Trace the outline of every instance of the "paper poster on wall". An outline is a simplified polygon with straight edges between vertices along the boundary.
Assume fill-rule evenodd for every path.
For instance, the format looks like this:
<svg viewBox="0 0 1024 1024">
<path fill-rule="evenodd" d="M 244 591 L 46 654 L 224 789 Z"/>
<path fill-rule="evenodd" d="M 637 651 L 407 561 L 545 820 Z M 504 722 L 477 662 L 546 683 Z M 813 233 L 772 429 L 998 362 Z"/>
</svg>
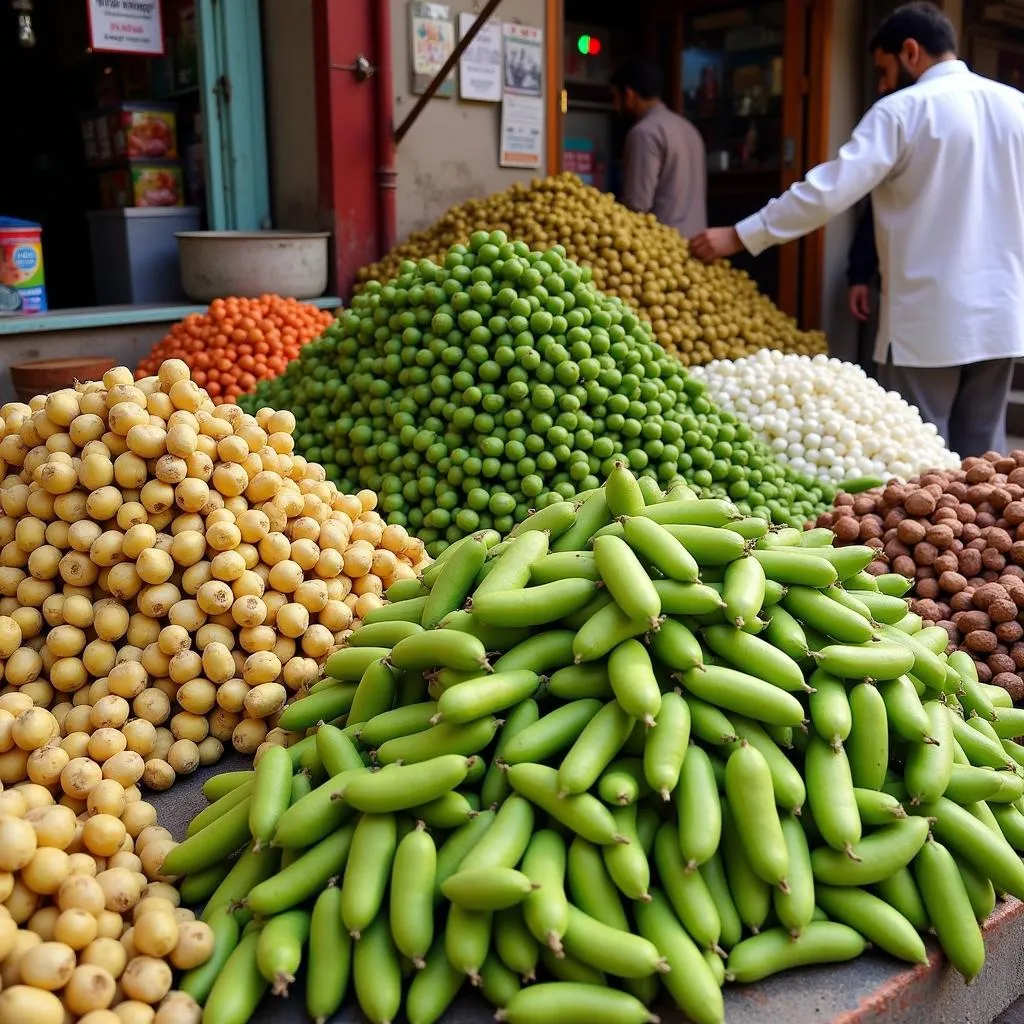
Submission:
<svg viewBox="0 0 1024 1024">
<path fill-rule="evenodd" d="M 545 118 L 544 100 L 538 97 L 505 94 L 502 104 L 499 165 L 503 167 L 525 169 L 540 169 L 543 161 Z"/>
<path fill-rule="evenodd" d="M 505 22 L 503 26 L 504 56 L 504 91 L 513 95 L 541 97 L 543 93 L 543 29 Z"/>
<path fill-rule="evenodd" d="M 412 92 L 419 94 L 424 92 L 454 50 L 454 26 L 452 22 L 450 8 L 445 4 L 430 2 L 426 0 L 414 0 L 409 4 L 411 61 L 412 69 Z M 454 91 L 453 79 L 450 75 L 440 86 L 434 96 L 451 97 Z"/>
<path fill-rule="evenodd" d="M 502 97 L 502 24 L 490 19 L 479 31 L 460 59 L 459 70 L 460 97 L 465 100 L 484 102 L 500 102 Z M 462 11 L 459 15 L 459 38 L 464 38 L 477 20 L 475 14 Z"/>
<path fill-rule="evenodd" d="M 161 57 L 165 51 L 162 24 L 161 0 L 88 0 L 88 12 L 91 46 L 92 51 L 139 54 Z"/>
</svg>

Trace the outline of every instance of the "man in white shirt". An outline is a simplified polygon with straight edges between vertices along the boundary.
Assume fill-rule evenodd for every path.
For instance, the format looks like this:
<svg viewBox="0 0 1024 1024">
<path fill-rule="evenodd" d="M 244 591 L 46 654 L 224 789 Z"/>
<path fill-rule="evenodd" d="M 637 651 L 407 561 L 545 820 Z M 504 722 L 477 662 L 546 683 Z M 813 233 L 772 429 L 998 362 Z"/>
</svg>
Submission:
<svg viewBox="0 0 1024 1024">
<path fill-rule="evenodd" d="M 988 450 L 1005 451 L 1005 412 L 1015 359 L 1024 355 L 1024 94 L 971 73 L 955 56 L 956 38 L 952 24 L 933 3 L 915 2 L 898 7 L 879 27 L 870 45 L 882 88 L 892 93 L 873 104 L 835 160 L 812 169 L 803 181 L 733 228 L 713 228 L 690 240 L 694 255 L 708 261 L 733 255 L 744 247 L 753 254 L 809 234 L 871 193 L 884 292 L 875 355 L 883 370 L 883 381 L 913 403 L 961 456 L 979 455 Z"/>
</svg>

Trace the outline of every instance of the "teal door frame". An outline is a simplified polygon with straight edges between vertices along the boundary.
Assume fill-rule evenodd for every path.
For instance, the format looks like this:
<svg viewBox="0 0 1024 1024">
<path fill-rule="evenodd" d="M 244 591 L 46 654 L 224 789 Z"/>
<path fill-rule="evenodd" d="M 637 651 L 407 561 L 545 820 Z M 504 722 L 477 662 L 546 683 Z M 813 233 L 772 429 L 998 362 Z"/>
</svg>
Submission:
<svg viewBox="0 0 1024 1024">
<path fill-rule="evenodd" d="M 261 230 L 271 226 L 260 14 L 260 0 L 197 0 L 200 81 L 205 147 L 208 227 L 212 230 Z"/>
</svg>

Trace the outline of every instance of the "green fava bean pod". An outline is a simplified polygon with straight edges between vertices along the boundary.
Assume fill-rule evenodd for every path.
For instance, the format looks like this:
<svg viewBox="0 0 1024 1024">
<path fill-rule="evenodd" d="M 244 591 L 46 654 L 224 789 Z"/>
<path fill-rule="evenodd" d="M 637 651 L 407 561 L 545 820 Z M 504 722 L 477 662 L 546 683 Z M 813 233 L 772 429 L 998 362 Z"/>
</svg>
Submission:
<svg viewBox="0 0 1024 1024">
<path fill-rule="evenodd" d="M 575 520 L 572 526 L 558 537 L 552 544 L 552 550 L 557 552 L 585 549 L 592 536 L 612 521 L 612 514 L 609 508 L 604 488 L 599 488 L 582 501 L 577 507 Z"/>
<path fill-rule="evenodd" d="M 547 555 L 551 536 L 545 531 L 531 531 L 512 539 L 505 550 L 495 558 L 494 566 L 483 580 L 478 582 L 473 593 L 477 595 L 491 591 L 513 590 L 527 586 L 531 579 L 532 573 Z"/>
<path fill-rule="evenodd" d="M 481 790 L 481 804 L 486 807 L 496 806 L 504 800 L 510 789 L 503 767 L 506 762 L 505 751 L 511 742 L 520 734 L 540 720 L 540 712 L 536 701 L 532 699 L 525 699 L 510 711 L 501 730 L 494 754 L 487 767 Z"/>
<path fill-rule="evenodd" d="M 636 803 L 638 799 L 650 792 L 650 788 L 643 775 L 643 762 L 638 758 L 623 758 L 612 763 L 599 779 L 597 788 L 599 797 L 606 803 L 612 806 L 627 806 Z"/>
<path fill-rule="evenodd" d="M 798 620 L 779 604 L 772 606 L 768 614 L 768 623 L 765 630 L 765 639 L 779 650 L 796 660 L 805 658 L 809 652 L 807 636 Z"/>
<path fill-rule="evenodd" d="M 409 1024 L 435 1024 L 444 1014 L 465 982 L 467 976 L 454 968 L 447 957 L 443 941 L 439 939 L 429 953 L 422 969 L 417 971 L 407 993 L 405 1012 Z"/>
<path fill-rule="evenodd" d="M 528 637 L 530 630 L 523 628 L 517 628 L 488 624 L 468 610 L 458 610 L 445 617 L 438 627 L 448 633 L 452 632 L 469 635 L 480 641 L 487 650 L 502 651 L 510 649 Z M 485 666 L 477 665 L 471 670 L 478 674 Z"/>
<path fill-rule="evenodd" d="M 720 594 L 714 587 L 701 583 L 682 583 L 671 580 L 655 580 L 654 585 L 661 601 L 663 615 L 700 615 L 711 614 L 721 611 L 725 606 Z"/>
<path fill-rule="evenodd" d="M 217 910 L 242 901 L 254 887 L 274 875 L 279 868 L 281 855 L 279 850 L 269 847 L 264 848 L 258 852 L 254 850 L 254 844 L 250 844 L 235 861 L 230 870 L 208 901 L 201 916 L 201 921 L 211 922 Z"/>
<path fill-rule="evenodd" d="M 852 714 L 846 688 L 842 681 L 819 667 L 811 676 L 809 682 L 814 691 L 810 694 L 808 702 L 811 722 L 816 732 L 827 742 L 834 747 L 842 744 L 848 737 L 852 728 Z"/>
<path fill-rule="evenodd" d="M 675 536 L 661 525 L 649 518 L 641 516 L 630 516 L 623 521 L 623 538 L 636 555 L 649 563 L 666 578 L 685 583 L 699 582 L 700 572 L 698 563 Z"/>
<path fill-rule="evenodd" d="M 492 867 L 457 872 L 442 884 L 442 893 L 452 903 L 466 910 L 483 911 L 493 911 L 505 909 L 521 904 L 536 887 L 525 874 L 512 868 Z"/>
<path fill-rule="evenodd" d="M 205 903 L 215 892 L 230 872 L 233 866 L 231 862 L 225 861 L 188 876 L 182 882 L 180 888 L 182 905 L 191 906 Z"/>
<path fill-rule="evenodd" d="M 243 936 L 224 964 L 205 1002 L 202 1020 L 203 1024 L 247 1024 L 271 985 L 258 969 L 257 954 L 261 932 L 257 929 Z"/>
<path fill-rule="evenodd" d="M 559 772 L 546 766 L 533 764 L 517 764 L 509 767 L 508 776 L 513 789 L 531 803 L 547 813 L 572 831 L 590 842 L 600 845 L 629 841 L 618 833 L 615 821 L 609 809 L 588 793 L 566 796 L 560 792 Z"/>
<path fill-rule="evenodd" d="M 612 928 L 589 916 L 577 908 L 569 905 L 569 925 L 563 941 L 568 955 L 595 969 L 617 977 L 630 978 L 646 977 L 656 972 L 666 973 L 669 967 L 656 947 L 642 936 Z"/>
<path fill-rule="evenodd" d="M 645 646 L 634 638 L 619 644 L 611 653 L 608 664 L 610 682 L 618 703 L 631 718 L 642 722 L 649 727 L 653 727 L 661 707 L 662 693 L 650 657 Z"/>
<path fill-rule="evenodd" d="M 481 984 L 481 993 L 490 1004 L 498 1008 L 504 1007 L 522 987 L 518 976 L 492 951 L 488 955 L 480 972 Z"/>
<path fill-rule="evenodd" d="M 726 979 L 741 983 L 752 983 L 794 967 L 843 962 L 854 959 L 864 952 L 866 944 L 862 936 L 846 925 L 827 921 L 816 921 L 808 925 L 795 940 L 786 929 L 780 928 L 769 929 L 742 941 L 731 950 L 726 966 Z"/>
<path fill-rule="evenodd" d="M 821 589 L 834 584 L 839 578 L 834 566 L 824 558 L 817 557 L 809 550 L 774 548 L 776 549 L 756 549 L 750 553 L 761 566 L 765 575 L 770 579 L 784 585 L 803 585 Z"/>
<path fill-rule="evenodd" d="M 931 839 L 925 843 L 915 859 L 914 872 L 934 930 L 950 963 L 969 981 L 978 975 L 984 966 L 985 944 L 968 894 L 956 863 L 948 849 Z"/>
<path fill-rule="evenodd" d="M 930 926 L 928 916 L 916 882 L 909 867 L 905 867 L 872 886 L 875 893 L 907 919 L 918 932 L 926 931 Z"/>
<path fill-rule="evenodd" d="M 449 908 L 444 937 L 444 946 L 448 958 L 454 968 L 471 979 L 474 985 L 479 984 L 479 972 L 488 954 L 492 936 L 493 912 L 466 910 L 453 903 Z"/>
<path fill-rule="evenodd" d="M 602 536 L 594 541 L 594 552 L 602 579 L 618 606 L 631 618 L 645 620 L 653 627 L 661 613 L 661 600 L 648 573 L 627 543 L 622 539 L 611 536 Z"/>
<path fill-rule="evenodd" d="M 923 707 L 928 721 L 929 742 L 909 743 L 905 759 L 904 780 L 908 792 L 915 803 L 932 802 L 943 796 L 951 780 L 954 766 L 954 728 L 951 714 L 943 704 L 937 701 L 930 701 Z"/>
<path fill-rule="evenodd" d="M 649 640 L 652 651 L 661 664 L 670 669 L 681 671 L 702 666 L 704 657 L 699 640 L 690 629 L 678 620 L 673 618 L 666 618 L 661 624 L 658 630 L 650 634 Z"/>
<path fill-rule="evenodd" d="M 586 551 L 567 551 L 552 553 L 535 562 L 531 568 L 529 582 L 538 585 L 570 577 L 581 578 L 597 581 L 600 577 L 596 561 L 592 552 Z"/>
<path fill-rule="evenodd" d="M 607 925 L 622 931 L 628 931 L 630 926 L 623 909 L 621 895 L 610 876 L 601 853 L 602 848 L 576 837 L 568 849 L 567 873 L 572 902 L 586 913 Z"/>
<path fill-rule="evenodd" d="M 369 771 L 362 764 L 360 768 L 342 772 L 334 776 L 298 800 L 285 811 L 277 825 L 273 838 L 273 845 L 292 850 L 304 848 L 320 840 L 339 827 L 352 815 L 352 809 L 337 798 L 337 794 L 343 792 L 349 780 L 357 775 Z"/>
<path fill-rule="evenodd" d="M 434 629 L 447 614 L 461 607 L 470 593 L 477 576 L 486 559 L 488 548 L 482 539 L 472 537 L 445 561 L 429 593 L 421 622 L 423 629 L 428 630 Z"/>
<path fill-rule="evenodd" d="M 519 708 L 511 713 L 503 729 L 496 752 L 496 758 L 508 764 L 544 761 L 572 745 L 586 726 L 604 705 L 598 699 L 582 698 L 563 705 L 520 729 L 515 729 L 510 736 L 508 731 L 515 723 Z M 484 802 L 487 806 L 495 802 L 484 797 Z M 536 703 L 525 701 L 520 708 L 532 703 L 536 710 Z"/>
<path fill-rule="evenodd" d="M 443 756 L 460 756 L 465 759 L 481 751 L 490 744 L 501 723 L 499 718 L 488 716 L 463 723 L 441 722 L 420 732 L 395 738 L 380 745 L 376 751 L 376 761 L 382 765 L 392 765 L 400 762 L 407 767 Z"/>
<path fill-rule="evenodd" d="M 219 913 L 212 914 L 207 921 L 213 933 L 213 948 L 209 959 L 203 964 L 184 973 L 180 979 L 177 987 L 188 994 L 201 1006 L 205 1003 L 226 963 L 238 944 L 240 935 L 239 924 L 233 912 L 227 907 L 222 907 Z"/>
<path fill-rule="evenodd" d="M 700 874 L 715 905 L 720 925 L 719 945 L 728 950 L 742 939 L 743 924 L 731 891 L 722 856 L 717 853 L 698 869 Z"/>
<path fill-rule="evenodd" d="M 592 699 L 605 700 L 611 698 L 612 694 L 606 664 L 591 663 L 568 666 L 553 673 L 547 684 L 546 692 L 551 696 L 566 701 L 575 701 L 583 699 Z"/>
<path fill-rule="evenodd" d="M 524 520 L 512 529 L 509 538 L 516 538 L 530 532 L 547 532 L 552 540 L 556 539 L 567 531 L 574 524 L 576 517 L 576 508 L 573 502 L 561 500 L 533 512 Z"/>
<path fill-rule="evenodd" d="M 342 914 L 344 923 L 356 940 L 377 916 L 382 904 L 397 844 L 396 820 L 392 814 L 363 814 L 356 823 L 342 885 Z"/>
<path fill-rule="evenodd" d="M 256 767 L 251 801 L 249 807 L 249 829 L 257 850 L 270 841 L 280 819 L 289 806 L 291 793 L 293 772 L 290 758 L 285 747 L 271 746 L 265 750 Z"/>
<path fill-rule="evenodd" d="M 791 586 L 780 604 L 805 625 L 842 644 L 860 644 L 869 642 L 874 634 L 873 626 L 859 614 L 833 600 L 826 594 L 813 588 L 801 586 Z"/>
<path fill-rule="evenodd" d="M 386 658 L 391 652 L 391 647 L 346 647 L 332 653 L 323 667 L 326 676 L 346 683 L 358 683 L 366 669 L 374 662 Z"/>
<path fill-rule="evenodd" d="M 701 669 L 691 669 L 682 673 L 678 677 L 685 689 L 701 699 L 728 711 L 733 711 L 760 722 L 773 725 L 801 725 L 804 717 L 803 707 L 794 696 L 759 678 L 737 670 L 715 665 L 707 665 Z"/>
<path fill-rule="evenodd" d="M 569 903 L 564 890 L 567 865 L 567 854 L 565 842 L 557 832 L 548 829 L 537 832 L 533 837 L 523 859 L 522 871 L 532 885 L 522 906 L 523 918 L 530 932 L 537 941 L 557 954 L 562 953 L 562 939 L 568 926 Z"/>
<path fill-rule="evenodd" d="M 733 723 L 722 711 L 710 704 L 691 695 L 685 698 L 690 710 L 692 734 L 706 744 L 717 747 L 730 745 L 738 739 Z"/>
<path fill-rule="evenodd" d="M 732 818 L 747 858 L 754 872 L 763 880 L 773 886 L 787 889 L 788 852 L 775 802 L 770 769 L 763 755 L 745 741 L 741 741 L 739 746 L 730 756 L 726 764 L 726 794 L 732 814 Z"/>
<path fill-rule="evenodd" d="M 361 678 L 353 697 L 353 702 L 349 711 L 349 722 L 367 722 L 378 715 L 391 710 L 397 693 L 397 677 L 395 671 L 382 659 L 373 663 L 366 670 Z"/>
<path fill-rule="evenodd" d="M 244 905 L 256 915 L 268 916 L 288 910 L 317 894 L 330 879 L 338 875 L 345 866 L 352 840 L 353 827 L 346 826 L 312 846 L 288 866 L 253 888 L 244 898 Z"/>
<path fill-rule="evenodd" d="M 879 791 L 855 788 L 854 795 L 859 816 L 862 824 L 874 827 L 889 824 L 898 819 L 906 818 L 906 813 L 899 801 L 892 795 Z"/>
<path fill-rule="evenodd" d="M 928 822 L 921 818 L 909 817 L 872 831 L 857 844 L 854 852 L 859 859 L 855 860 L 845 853 L 825 847 L 814 850 L 811 856 L 812 867 L 816 881 L 827 885 L 848 886 L 865 886 L 881 882 L 912 861 L 929 835 Z"/>
<path fill-rule="evenodd" d="M 356 996 L 360 1009 L 373 1024 L 390 1024 L 396 1019 L 401 1005 L 402 987 L 402 974 L 398 956 L 390 935 L 386 915 L 379 915 L 354 945 L 353 966 L 352 971 Z"/>
<path fill-rule="evenodd" d="M 818 667 L 838 678 L 885 680 L 897 679 L 912 669 L 914 662 L 913 653 L 903 646 L 883 641 L 856 645 L 830 644 L 820 649 L 814 656 Z"/>
<path fill-rule="evenodd" d="M 484 643 L 477 637 L 471 634 L 452 629 L 437 629 L 415 634 L 400 641 L 387 655 L 388 662 L 398 670 L 423 671 L 429 669 L 446 667 L 464 671 L 478 670 L 487 671 L 489 667 Z"/>
<path fill-rule="evenodd" d="M 722 857 L 729 889 L 736 911 L 748 930 L 756 932 L 762 928 L 771 910 L 772 901 L 771 886 L 755 872 L 747 856 L 745 848 L 728 806 L 723 804 Z"/>
<path fill-rule="evenodd" d="M 661 979 L 678 1006 L 694 1024 L 723 1024 L 725 1018 L 724 1003 L 719 983 L 697 946 L 678 921 L 669 902 L 662 893 L 654 891 L 650 902 L 638 905 L 636 911 L 637 923 L 641 934 L 661 952 L 669 969 Z"/>
<path fill-rule="evenodd" d="M 505 627 L 532 627 L 543 626 L 557 621 L 584 607 L 595 595 L 598 586 L 594 581 L 578 578 L 569 578 L 519 590 L 491 591 L 474 598 L 472 606 L 473 614 L 485 623 Z"/>
<path fill-rule="evenodd" d="M 997 899 L 994 887 L 990 879 L 971 864 L 962 858 L 954 857 L 977 921 L 982 927 L 995 908 Z"/>
<path fill-rule="evenodd" d="M 541 952 L 541 946 L 534 938 L 525 923 L 520 906 L 497 912 L 495 916 L 494 941 L 495 951 L 505 966 L 516 974 L 525 982 L 533 982 L 536 976 L 536 968 Z"/>
<path fill-rule="evenodd" d="M 272 984 L 272 994 L 279 996 L 287 996 L 289 987 L 295 980 L 295 975 L 301 963 L 303 949 L 310 935 L 310 913 L 302 908 L 277 915 L 268 920 L 261 930 L 257 950 L 257 963 L 262 976 Z"/>
<path fill-rule="evenodd" d="M 887 902 L 863 889 L 852 887 L 832 887 L 819 885 L 816 890 L 818 904 L 832 918 L 851 927 L 881 949 L 900 959 L 913 963 L 928 963 L 928 956 L 923 941 L 911 922 Z"/>
<path fill-rule="evenodd" d="M 496 1015 L 496 1019 L 511 1024 L 546 1024 L 554 1019 L 564 1024 L 656 1024 L 658 1018 L 638 999 L 626 992 L 608 988 L 604 985 L 562 981 L 532 985 L 522 989 Z"/>
<path fill-rule="evenodd" d="M 774 907 L 779 921 L 796 937 L 813 920 L 815 908 L 815 888 L 807 837 L 801 822 L 794 815 L 784 815 L 781 821 L 783 833 L 786 842 L 789 861 L 788 876 L 788 891 L 774 889 L 772 893 Z"/>
<path fill-rule="evenodd" d="M 449 723 L 464 724 L 475 721 L 515 705 L 524 700 L 533 697 L 540 685 L 540 678 L 536 672 L 525 670 L 496 672 L 454 685 L 443 693 L 438 702 L 438 710 L 433 721 L 445 721 Z"/>
<path fill-rule="evenodd" d="M 678 783 L 683 764 L 688 751 L 691 724 L 689 706 L 679 693 L 673 691 L 662 695 L 660 709 L 655 719 L 655 728 L 649 731 L 645 739 L 643 766 L 644 776 L 648 784 L 665 801 L 669 800 Z"/>
<path fill-rule="evenodd" d="M 777 806 L 792 813 L 798 813 L 806 801 L 807 795 L 803 777 L 772 735 L 756 723 L 741 716 L 734 715 L 731 720 L 734 732 L 741 741 L 745 741 L 758 750 L 767 761 L 771 775 L 775 802 Z M 731 753 L 736 744 L 729 744 Z"/>
<path fill-rule="evenodd" d="M 395 583 L 384 594 L 391 603 L 372 610 L 362 620 L 364 625 L 386 622 L 403 621 L 419 625 L 429 592 L 418 580 L 401 580 L 396 583 L 408 585 L 406 589 L 396 592 L 403 596 L 393 598 L 389 595 L 394 591 Z"/>
<path fill-rule="evenodd" d="M 718 787 L 710 757 L 701 746 L 691 745 L 683 762 L 678 786 L 673 794 L 678 818 L 678 841 L 681 854 L 689 871 L 710 860 L 719 848 L 722 827 L 721 808 Z"/>
<path fill-rule="evenodd" d="M 610 515 L 616 518 L 624 516 L 637 516 L 643 511 L 647 503 L 641 485 L 623 460 L 616 460 L 605 484 L 605 495 Z"/>
<path fill-rule="evenodd" d="M 251 783 L 254 777 L 254 769 L 241 771 L 223 772 L 208 779 L 202 786 L 202 791 L 205 798 L 212 803 L 243 785 L 247 783 Z"/>
<path fill-rule="evenodd" d="M 254 786 L 254 780 L 255 772 L 252 777 L 227 793 L 200 811 L 189 823 L 186 829 L 186 839 L 191 837 L 213 822 L 218 820 L 228 811 L 242 802 L 248 802 L 251 806 L 251 797 Z"/>
<path fill-rule="evenodd" d="M 246 799 L 229 810 L 218 820 L 214 821 L 172 849 L 168 854 L 161 868 L 163 874 L 175 876 L 194 874 L 227 858 L 245 845 L 250 838 L 249 825 L 249 814 L 250 800 Z"/>
<path fill-rule="evenodd" d="M 441 898 L 441 884 L 457 871 L 468 854 L 472 850 L 494 823 L 497 814 L 492 810 L 488 809 L 480 812 L 473 818 L 450 834 L 436 854 L 436 861 L 434 869 L 433 898 L 436 904 Z"/>
<path fill-rule="evenodd" d="M 435 701 L 424 701 L 413 705 L 400 706 L 378 715 L 363 724 L 359 731 L 358 737 L 361 744 L 371 749 L 378 748 L 389 740 L 416 734 L 428 728 L 431 719 L 438 709 Z"/>
<path fill-rule="evenodd" d="M 400 640 L 408 636 L 422 631 L 422 627 L 415 623 L 402 620 L 392 620 L 361 625 L 352 632 L 348 640 L 348 646 L 355 647 L 392 647 Z"/>
<path fill-rule="evenodd" d="M 529 670 L 541 675 L 548 675 L 552 672 L 573 663 L 573 644 L 575 633 L 570 630 L 548 630 L 529 637 L 513 647 L 500 657 L 493 667 L 496 674 L 519 670 Z"/>
<path fill-rule="evenodd" d="M 675 829 L 671 822 L 663 822 L 656 835 L 654 846 L 654 858 L 658 874 L 670 902 L 687 933 L 704 949 L 717 949 L 721 935 L 721 925 L 717 908 L 705 881 L 699 871 L 688 870 L 680 852 Z"/>
<path fill-rule="evenodd" d="M 458 791 L 451 791 L 443 796 L 420 806 L 410 809 L 409 813 L 415 818 L 423 820 L 430 828 L 446 830 L 459 827 L 476 814 L 479 802 L 472 793 L 469 797 Z"/>
<path fill-rule="evenodd" d="M 706 643 L 715 653 L 736 667 L 746 671 L 789 692 L 797 692 L 809 690 L 801 669 L 795 660 L 771 644 L 755 635 L 731 626 L 720 625 L 707 627 L 703 633 Z M 683 669 L 690 666 L 677 666 Z"/>
<path fill-rule="evenodd" d="M 560 794 L 584 794 L 592 787 L 626 742 L 634 726 L 634 720 L 617 700 L 609 702 L 590 719 L 564 757 L 558 770 L 558 784 Z"/>
<path fill-rule="evenodd" d="M 809 804 L 820 834 L 829 846 L 850 856 L 861 837 L 861 822 L 848 758 L 843 747 L 834 748 L 815 734 L 810 739 L 805 755 L 805 774 L 807 781 Z"/>
<path fill-rule="evenodd" d="M 620 643 L 646 633 L 651 629 L 651 623 L 648 619 L 631 617 L 615 601 L 610 601 L 596 610 L 581 626 L 573 639 L 574 662 L 591 662 L 606 655 Z"/>
<path fill-rule="evenodd" d="M 419 821 L 414 829 L 407 833 L 397 845 L 391 869 L 389 920 L 392 937 L 397 949 L 417 967 L 421 967 L 434 938 L 434 899 L 437 869 L 437 850 L 433 839 L 426 830 L 423 821 Z"/>
<path fill-rule="evenodd" d="M 512 868 L 518 865 L 528 847 L 533 830 L 535 814 L 530 802 L 516 794 L 511 794 L 498 810 L 491 826 L 481 838 L 465 856 L 459 868 L 460 872 L 502 867 Z"/>
<path fill-rule="evenodd" d="M 910 743 L 927 743 L 937 738 L 932 735 L 929 716 L 911 680 L 905 674 L 897 678 L 877 683 L 878 690 L 886 705 L 887 717 L 891 730 Z"/>
<path fill-rule="evenodd" d="M 341 893 L 336 885 L 329 885 L 317 898 L 312 911 L 306 980 L 306 1011 L 313 1020 L 321 1024 L 336 1013 L 344 1000 L 350 978 L 352 955 L 352 940 L 341 919 Z"/>
<path fill-rule="evenodd" d="M 340 795 L 345 802 L 357 810 L 373 814 L 386 814 L 427 803 L 443 795 L 461 784 L 469 771 L 470 762 L 464 755 L 451 754 L 432 758 L 417 763 L 389 765 L 385 770 L 354 776 Z"/>
<path fill-rule="evenodd" d="M 849 701 L 852 718 L 852 727 L 845 744 L 854 785 L 860 788 L 880 790 L 884 782 L 889 759 L 889 743 L 888 720 L 884 701 L 874 685 L 866 682 L 855 686 L 849 693 Z"/>
<path fill-rule="evenodd" d="M 637 808 L 635 804 L 625 807 L 613 808 L 612 814 L 620 835 L 627 837 L 628 843 L 607 844 L 602 850 L 606 868 L 617 887 L 629 900 L 647 900 L 650 883 L 650 868 L 647 855 L 637 833 Z"/>
<path fill-rule="evenodd" d="M 756 558 L 748 556 L 731 562 L 725 570 L 723 590 L 724 611 L 728 621 L 739 628 L 757 618 L 764 604 L 766 578 L 764 568 Z"/>
</svg>

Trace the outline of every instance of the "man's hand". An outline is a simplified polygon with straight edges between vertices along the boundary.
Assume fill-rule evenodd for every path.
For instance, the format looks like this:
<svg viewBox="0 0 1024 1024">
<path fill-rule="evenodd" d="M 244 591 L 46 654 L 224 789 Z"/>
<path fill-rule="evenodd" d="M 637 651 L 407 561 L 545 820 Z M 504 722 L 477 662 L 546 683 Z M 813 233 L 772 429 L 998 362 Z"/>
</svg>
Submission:
<svg viewBox="0 0 1024 1024">
<path fill-rule="evenodd" d="M 851 314 L 856 319 L 863 322 L 868 320 L 871 314 L 871 291 L 868 285 L 859 284 L 850 287 L 848 293 L 848 303 Z"/>
<path fill-rule="evenodd" d="M 726 228 L 711 228 L 689 240 L 690 252 L 697 258 L 708 263 L 734 255 L 743 249 L 743 245 L 735 227 Z"/>
</svg>

